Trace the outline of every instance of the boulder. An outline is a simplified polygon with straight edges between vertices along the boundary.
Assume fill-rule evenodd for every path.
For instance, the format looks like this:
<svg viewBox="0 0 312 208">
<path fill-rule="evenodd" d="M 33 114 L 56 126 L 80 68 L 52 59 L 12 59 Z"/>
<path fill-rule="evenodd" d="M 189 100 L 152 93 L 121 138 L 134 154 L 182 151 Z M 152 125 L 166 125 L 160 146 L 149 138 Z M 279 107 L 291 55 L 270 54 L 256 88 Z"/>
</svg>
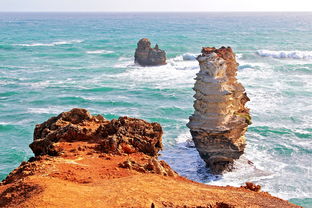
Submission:
<svg viewBox="0 0 312 208">
<path fill-rule="evenodd" d="M 146 38 L 142 38 L 137 44 L 137 48 L 135 52 L 135 63 L 136 63 L 142 66 L 150 66 L 165 65 L 166 63 L 166 52 L 163 50 L 159 49 L 158 45 L 156 44 L 154 48 L 151 48 L 151 44 L 149 40 Z"/>
<path fill-rule="evenodd" d="M 187 125 L 190 129 L 194 143 L 201 157 L 207 164 L 213 173 L 219 174 L 226 170 L 231 170 L 233 165 L 234 160 L 239 158 L 243 154 L 246 143 L 245 134 L 247 127 L 251 122 L 251 118 L 249 113 L 249 109 L 245 107 L 245 103 L 249 100 L 243 86 L 237 81 L 236 76 L 237 68 L 238 64 L 235 59 L 235 55 L 230 47 L 223 47 L 219 49 L 207 47 L 202 49 L 202 54 L 197 57 L 200 66 L 200 70 L 195 79 L 196 80 L 194 88 L 195 94 L 194 96 L 195 100 L 194 104 L 195 112 L 189 119 L 189 123 Z"/>
</svg>

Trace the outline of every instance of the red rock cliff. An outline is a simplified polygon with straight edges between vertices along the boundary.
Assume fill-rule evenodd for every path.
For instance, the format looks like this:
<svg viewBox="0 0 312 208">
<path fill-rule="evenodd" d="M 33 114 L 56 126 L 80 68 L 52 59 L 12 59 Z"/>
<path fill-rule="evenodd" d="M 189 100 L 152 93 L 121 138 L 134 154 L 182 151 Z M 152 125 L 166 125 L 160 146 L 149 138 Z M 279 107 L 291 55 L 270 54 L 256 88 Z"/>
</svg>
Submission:
<svg viewBox="0 0 312 208">
<path fill-rule="evenodd" d="M 194 182 L 181 177 L 164 162 L 157 159 L 158 152 L 162 147 L 161 141 L 162 129 L 158 123 L 149 123 L 139 119 L 123 117 L 109 121 L 99 115 L 93 116 L 83 109 L 73 109 L 36 126 L 34 134 L 34 142 L 30 145 L 36 156 L 27 162 L 22 162 L 20 166 L 9 174 L 7 178 L 0 184 L 0 207 L 14 207 L 21 208 L 34 207 L 38 208 L 55 207 L 107 207 L 111 208 L 124 207 L 184 207 L 188 208 L 195 207 L 217 208 L 242 207 L 299 207 L 282 200 L 271 196 L 267 193 L 259 192 L 259 187 L 249 183 L 244 187 L 239 188 L 210 186 Z"/>
</svg>

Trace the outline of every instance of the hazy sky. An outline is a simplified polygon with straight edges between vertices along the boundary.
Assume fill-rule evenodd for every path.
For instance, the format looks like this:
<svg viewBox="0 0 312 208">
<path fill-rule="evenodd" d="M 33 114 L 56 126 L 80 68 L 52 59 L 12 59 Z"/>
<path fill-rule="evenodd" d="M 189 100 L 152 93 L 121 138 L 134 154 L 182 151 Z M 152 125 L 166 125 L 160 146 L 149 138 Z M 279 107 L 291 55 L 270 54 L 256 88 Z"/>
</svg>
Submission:
<svg viewBox="0 0 312 208">
<path fill-rule="evenodd" d="M 126 11 L 171 11 L 312 11 L 312 0 L 0 0 L 0 11 Z"/>
</svg>

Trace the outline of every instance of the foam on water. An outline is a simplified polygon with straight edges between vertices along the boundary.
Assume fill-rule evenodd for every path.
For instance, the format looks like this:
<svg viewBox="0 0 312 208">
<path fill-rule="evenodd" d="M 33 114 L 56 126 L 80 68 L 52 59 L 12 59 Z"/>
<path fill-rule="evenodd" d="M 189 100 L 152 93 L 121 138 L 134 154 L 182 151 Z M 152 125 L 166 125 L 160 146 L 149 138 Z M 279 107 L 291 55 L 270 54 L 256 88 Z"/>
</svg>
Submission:
<svg viewBox="0 0 312 208">
<path fill-rule="evenodd" d="M 159 122 L 164 129 L 162 158 L 182 175 L 194 180 L 210 184 L 239 186 L 248 180 L 263 185 L 263 190 L 285 199 L 295 198 L 295 202 L 308 207 L 312 205 L 308 199 L 312 198 L 311 175 L 312 146 L 311 107 L 312 83 L 310 79 L 312 70 L 311 57 L 312 46 L 306 43 L 312 42 L 312 36 L 307 32 L 312 30 L 312 16 L 308 14 L 226 14 L 160 14 L 156 15 L 142 14 L 113 14 L 38 14 L 0 14 L 0 28 L 7 28 L 0 35 L 0 122 L 0 150 L 0 178 L 2 179 L 22 161 L 32 156 L 28 146 L 31 141 L 35 124 L 44 122 L 51 117 L 75 107 L 87 108 L 92 114 L 101 114 L 110 119 L 125 115 L 144 119 L 151 122 Z M 248 104 L 251 110 L 253 124 L 248 128 L 246 154 L 237 162 L 235 171 L 222 176 L 211 174 L 190 140 L 191 136 L 185 125 L 193 112 L 194 78 L 199 69 L 198 63 L 195 59 L 202 46 L 209 45 L 218 47 L 225 44 L 231 46 L 236 53 L 236 57 L 239 63 L 238 80 L 244 85 L 251 100 Z M 133 54 L 141 33 L 158 44 L 168 53 L 167 65 L 156 67 L 142 67 L 134 63 Z M 299 49 L 290 51 L 290 42 L 293 49 Z M 289 41 L 285 44 L 286 34 Z M 297 18 L 301 18 L 299 26 Z M 256 52 L 260 48 L 267 49 Z M 248 161 L 254 162 L 252 166 Z"/>
<path fill-rule="evenodd" d="M 175 59 L 171 59 L 167 60 L 167 64 L 165 65 L 153 67 L 144 67 L 134 64 L 134 60 L 129 60 L 127 59 L 123 62 L 115 65 L 116 68 L 129 68 L 125 72 L 115 75 L 110 75 L 110 76 L 119 78 L 123 80 L 133 80 L 131 86 L 128 86 L 134 88 L 148 82 L 150 84 L 156 88 L 169 88 L 174 86 L 177 87 L 184 87 L 185 85 L 189 86 L 194 83 L 194 79 L 195 74 L 199 68 L 197 61 L 176 61 Z"/>
<path fill-rule="evenodd" d="M 198 54 L 186 53 L 182 55 L 184 61 L 195 61 L 197 56 L 200 54 Z"/>
<path fill-rule="evenodd" d="M 51 107 L 39 108 L 41 107 L 33 108 L 28 108 L 27 111 L 28 113 L 35 114 L 53 114 L 57 115 L 60 114 L 60 113 L 70 109 L 74 107 L 73 105 L 73 107 L 69 106 L 49 106 Z"/>
<path fill-rule="evenodd" d="M 312 51 L 281 51 L 263 50 L 257 50 L 257 54 L 260 56 L 265 57 L 270 57 L 280 59 L 308 59 L 308 60 L 312 59 Z"/>
<path fill-rule="evenodd" d="M 114 51 L 104 50 L 95 50 L 93 51 L 86 51 L 87 54 L 110 54 L 114 53 Z"/>
<path fill-rule="evenodd" d="M 60 45 L 66 45 L 70 44 L 79 43 L 83 42 L 83 40 L 70 40 L 68 41 L 57 41 L 49 43 L 36 43 L 20 44 L 14 44 L 12 45 L 19 46 L 30 47 L 43 46 L 48 47 Z"/>
<path fill-rule="evenodd" d="M 189 53 L 184 53 L 184 54 L 176 56 L 176 57 L 171 59 L 171 60 L 176 61 L 195 61 L 197 57 L 199 54 Z"/>
<path fill-rule="evenodd" d="M 10 125 L 14 123 L 6 122 L 0 122 L 0 125 L 4 125 L 2 126 L 6 125 Z"/>
</svg>

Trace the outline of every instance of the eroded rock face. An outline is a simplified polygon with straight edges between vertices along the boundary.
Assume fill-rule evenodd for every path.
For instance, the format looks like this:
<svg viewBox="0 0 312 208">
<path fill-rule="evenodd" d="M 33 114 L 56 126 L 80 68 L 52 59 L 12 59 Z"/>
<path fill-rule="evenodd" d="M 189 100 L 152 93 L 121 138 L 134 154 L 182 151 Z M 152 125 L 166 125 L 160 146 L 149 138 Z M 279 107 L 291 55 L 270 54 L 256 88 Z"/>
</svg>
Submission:
<svg viewBox="0 0 312 208">
<path fill-rule="evenodd" d="M 196 92 L 194 96 L 195 100 L 194 105 L 195 111 L 187 125 L 190 129 L 196 147 L 201 157 L 207 164 L 214 173 L 220 173 L 226 170 L 231 170 L 234 160 L 239 158 L 243 154 L 246 143 L 245 134 L 247 127 L 251 122 L 251 118 L 249 114 L 249 109 L 245 107 L 245 103 L 249 100 L 243 86 L 237 82 L 236 75 L 238 65 L 235 59 L 235 55 L 230 47 L 227 48 L 223 47 L 219 49 L 206 47 L 202 49 L 202 54 L 197 57 L 200 66 L 200 70 L 197 74 L 194 90 Z"/>
<path fill-rule="evenodd" d="M 46 155 L 55 156 L 61 154 L 63 150 L 57 147 L 57 143 L 62 142 L 67 142 L 82 141 L 96 144 L 96 150 L 107 153 L 129 153 L 142 152 L 151 156 L 157 156 L 158 151 L 162 149 L 162 127 L 157 123 L 149 123 L 144 120 L 126 117 L 120 117 L 119 119 L 107 120 L 100 115 L 92 116 L 87 110 L 75 108 L 70 111 L 62 113 L 56 117 L 52 117 L 47 121 L 41 124 L 36 125 L 34 132 L 34 141 L 30 145 L 30 147 L 36 156 L 41 155 Z"/>
<path fill-rule="evenodd" d="M 137 44 L 137 48 L 135 52 L 135 63 L 137 63 L 141 65 L 142 66 L 150 66 L 165 65 L 166 63 L 166 52 L 163 50 L 159 49 L 158 45 L 156 44 L 154 48 L 151 48 L 151 44 L 150 41 L 146 38 L 142 38 Z"/>
</svg>

